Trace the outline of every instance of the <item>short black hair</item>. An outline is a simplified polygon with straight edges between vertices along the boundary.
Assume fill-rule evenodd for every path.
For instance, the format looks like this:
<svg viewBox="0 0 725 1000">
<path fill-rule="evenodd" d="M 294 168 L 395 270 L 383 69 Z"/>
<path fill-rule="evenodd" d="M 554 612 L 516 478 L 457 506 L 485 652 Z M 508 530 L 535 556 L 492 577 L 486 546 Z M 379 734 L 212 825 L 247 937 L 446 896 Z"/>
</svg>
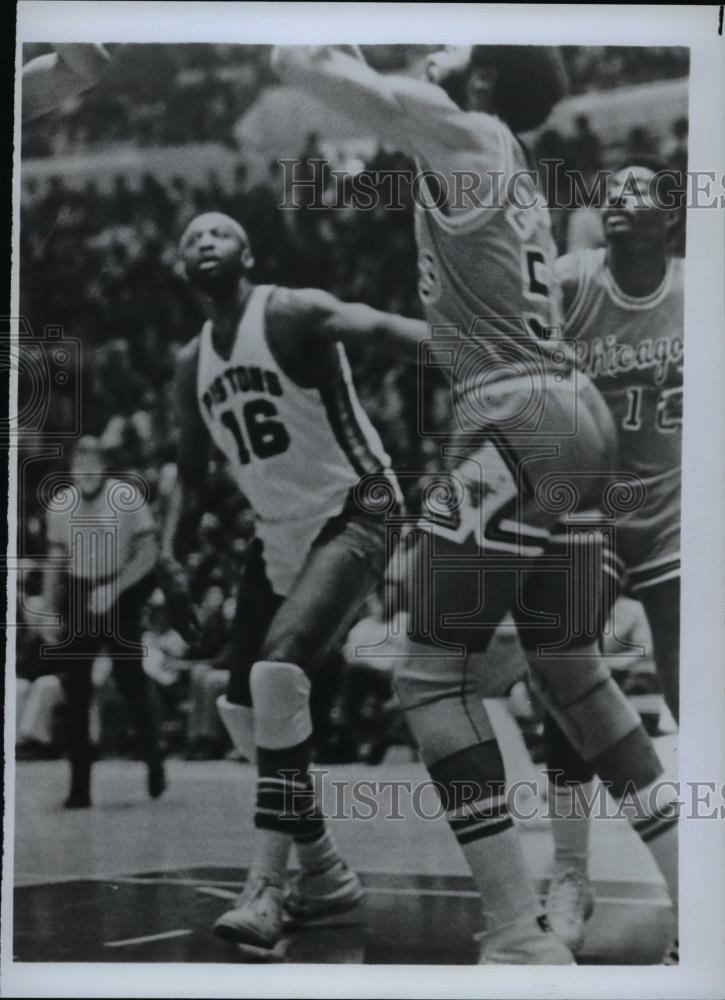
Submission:
<svg viewBox="0 0 725 1000">
<path fill-rule="evenodd" d="M 655 183 L 655 193 L 661 203 L 660 207 L 666 210 L 685 208 L 686 180 L 682 171 L 677 169 L 663 157 L 649 153 L 639 153 L 635 152 L 622 159 L 612 170 L 611 176 L 626 170 L 631 171 L 639 167 L 643 167 L 653 173 L 658 179 Z"/>
<path fill-rule="evenodd" d="M 497 76 L 494 95 L 495 111 L 514 132 L 524 132 L 536 128 L 545 122 L 553 108 L 565 95 L 568 87 L 566 70 L 558 48 L 546 46 L 510 45 L 474 45 L 472 51 L 469 69 L 482 66 L 495 70 Z"/>
<path fill-rule="evenodd" d="M 643 167 L 651 171 L 656 174 L 667 172 L 676 172 L 671 164 L 666 161 L 663 157 L 645 152 L 640 153 L 634 152 L 621 160 L 614 168 L 612 172 L 613 174 L 629 168 Z"/>
</svg>

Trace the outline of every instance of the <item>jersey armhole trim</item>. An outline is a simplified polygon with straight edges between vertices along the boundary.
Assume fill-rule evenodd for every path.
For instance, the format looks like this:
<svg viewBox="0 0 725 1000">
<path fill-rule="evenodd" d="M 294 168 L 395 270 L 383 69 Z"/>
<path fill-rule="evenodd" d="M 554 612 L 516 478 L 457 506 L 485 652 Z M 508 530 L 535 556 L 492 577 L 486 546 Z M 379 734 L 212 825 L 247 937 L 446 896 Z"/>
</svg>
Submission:
<svg viewBox="0 0 725 1000">
<path fill-rule="evenodd" d="M 590 269 L 586 267 L 586 259 L 584 254 L 576 254 L 577 270 L 577 288 L 569 310 L 565 313 L 564 324 L 565 332 L 570 333 L 576 328 L 577 324 L 582 318 L 587 298 L 587 294 L 591 281 Z"/>
<path fill-rule="evenodd" d="M 270 324 L 268 320 L 268 308 L 271 297 L 274 291 L 283 286 L 270 285 L 256 287 L 266 289 L 265 299 L 262 305 L 263 336 L 265 344 L 271 356 L 283 375 L 298 389 L 305 391 L 316 391 L 319 387 L 316 382 L 307 384 L 291 373 L 283 362 L 270 338 Z M 289 288 L 284 291 L 294 291 Z"/>
</svg>

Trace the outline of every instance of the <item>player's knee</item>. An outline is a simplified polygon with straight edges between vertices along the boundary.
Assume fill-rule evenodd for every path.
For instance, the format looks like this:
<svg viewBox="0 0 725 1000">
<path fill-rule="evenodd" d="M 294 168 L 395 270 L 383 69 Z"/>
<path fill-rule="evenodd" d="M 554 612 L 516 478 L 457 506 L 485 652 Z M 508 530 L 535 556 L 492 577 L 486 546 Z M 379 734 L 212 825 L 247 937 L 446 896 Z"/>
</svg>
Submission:
<svg viewBox="0 0 725 1000">
<path fill-rule="evenodd" d="M 304 671 L 292 662 L 269 661 L 259 660 L 253 665 L 250 676 L 250 688 L 254 713 L 254 725 L 255 743 L 260 747 L 272 750 L 296 746 L 309 738 L 312 732 L 312 724 L 309 705 L 310 682 Z"/>
<path fill-rule="evenodd" d="M 591 642 L 578 646 L 568 647 L 559 655 L 541 652 L 535 648 L 525 648 L 524 652 L 534 680 L 539 682 L 559 705 L 564 706 L 575 703 L 611 679 L 610 673 L 603 660 L 597 645 Z"/>
<path fill-rule="evenodd" d="M 306 669 L 313 658 L 312 643 L 309 636 L 304 633 L 302 629 L 275 628 L 274 623 L 261 646 L 259 659 L 266 662 L 291 663 Z"/>
<path fill-rule="evenodd" d="M 570 652 L 560 657 L 529 656 L 532 687 L 542 704 L 551 714 L 580 755 L 590 763 L 622 741 L 642 725 L 639 716 L 614 680 L 603 662 L 596 646 L 584 647 L 576 656 Z"/>
<path fill-rule="evenodd" d="M 426 764 L 430 766 L 463 750 L 494 738 L 494 734 L 478 693 L 475 671 L 465 656 L 443 656 L 433 646 L 422 646 L 409 642 L 406 654 L 398 661 L 393 678 L 393 687 L 399 702 L 405 712 L 408 725 Z"/>
</svg>

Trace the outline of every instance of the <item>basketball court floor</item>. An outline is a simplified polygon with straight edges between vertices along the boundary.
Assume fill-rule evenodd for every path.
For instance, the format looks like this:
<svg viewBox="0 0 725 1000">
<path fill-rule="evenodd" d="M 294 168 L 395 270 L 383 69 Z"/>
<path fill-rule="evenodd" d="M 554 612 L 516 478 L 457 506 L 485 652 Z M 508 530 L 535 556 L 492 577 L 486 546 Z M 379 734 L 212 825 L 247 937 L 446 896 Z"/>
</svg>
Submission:
<svg viewBox="0 0 725 1000">
<path fill-rule="evenodd" d="M 59 762 L 20 763 L 16 769 L 14 939 L 14 959 L 25 962 L 142 962 L 237 963 L 243 960 L 235 946 L 215 939 L 210 926 L 240 890 L 245 878 L 252 821 L 254 776 L 249 764 L 168 762 L 169 789 L 162 799 L 152 802 L 146 795 L 143 765 L 126 761 L 102 761 L 94 768 L 93 809 L 68 812 L 60 807 L 66 791 L 66 764 Z M 335 836 L 349 863 L 359 872 L 368 893 L 360 909 L 322 924 L 289 929 L 277 957 L 289 963 L 473 964 L 478 956 L 472 935 L 478 928 L 478 898 L 452 834 L 442 818 L 424 818 L 436 812 L 430 788 L 416 803 L 408 790 L 427 782 L 425 770 L 400 754 L 389 754 L 382 766 L 328 766 L 323 781 L 325 807 L 332 815 L 349 809 L 355 785 L 358 819 L 332 819 Z M 584 964 L 659 964 L 669 936 L 669 907 L 663 883 L 648 853 L 622 818 L 593 820 L 591 869 L 597 900 L 579 959 Z M 546 820 L 520 823 L 525 850 L 539 889 L 545 890 L 552 851 Z M 510 719 L 501 710 L 497 724 L 506 729 L 507 767 L 512 779 L 538 778 Z M 675 736 L 657 740 L 669 777 L 676 775 Z M 392 791 L 382 782 L 397 782 L 397 803 L 393 805 Z"/>
</svg>

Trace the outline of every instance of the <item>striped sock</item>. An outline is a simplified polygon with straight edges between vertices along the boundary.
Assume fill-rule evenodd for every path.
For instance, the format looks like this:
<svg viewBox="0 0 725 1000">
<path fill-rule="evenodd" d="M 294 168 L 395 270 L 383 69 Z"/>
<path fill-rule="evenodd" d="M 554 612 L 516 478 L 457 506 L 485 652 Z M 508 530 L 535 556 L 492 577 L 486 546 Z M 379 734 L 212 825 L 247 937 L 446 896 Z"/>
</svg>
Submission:
<svg viewBox="0 0 725 1000">
<path fill-rule="evenodd" d="M 304 839 L 324 833 L 324 820 L 317 810 L 311 778 L 297 770 L 278 770 L 272 774 L 260 775 L 257 784 L 253 860 L 250 871 L 256 875 L 260 875 L 273 884 L 281 885 L 285 879 L 288 860 L 293 838 L 300 836 Z"/>
<path fill-rule="evenodd" d="M 486 931 L 497 930 L 529 914 L 534 917 L 541 913 L 541 904 L 533 889 L 518 835 L 506 805 L 504 796 L 483 798 L 450 811 L 446 816 L 466 859 L 482 899 Z"/>
<path fill-rule="evenodd" d="M 273 830 L 304 839 L 318 835 L 324 827 L 324 818 L 318 812 L 311 780 L 308 775 L 301 775 L 299 771 L 280 772 L 275 776 L 260 776 L 257 783 L 257 803 L 255 815 L 255 828 Z"/>
<path fill-rule="evenodd" d="M 336 845 L 329 830 L 325 824 L 324 818 L 320 817 L 321 826 L 313 834 L 301 835 L 296 835 L 294 839 L 296 851 L 301 867 L 309 873 L 318 873 L 326 871 L 340 858 Z"/>
<path fill-rule="evenodd" d="M 674 796 L 661 804 L 650 803 L 649 789 L 638 791 L 638 800 L 642 804 L 637 816 L 629 819 L 632 827 L 649 849 L 665 880 L 676 912 L 678 902 L 678 831 L 679 805 Z"/>
</svg>

